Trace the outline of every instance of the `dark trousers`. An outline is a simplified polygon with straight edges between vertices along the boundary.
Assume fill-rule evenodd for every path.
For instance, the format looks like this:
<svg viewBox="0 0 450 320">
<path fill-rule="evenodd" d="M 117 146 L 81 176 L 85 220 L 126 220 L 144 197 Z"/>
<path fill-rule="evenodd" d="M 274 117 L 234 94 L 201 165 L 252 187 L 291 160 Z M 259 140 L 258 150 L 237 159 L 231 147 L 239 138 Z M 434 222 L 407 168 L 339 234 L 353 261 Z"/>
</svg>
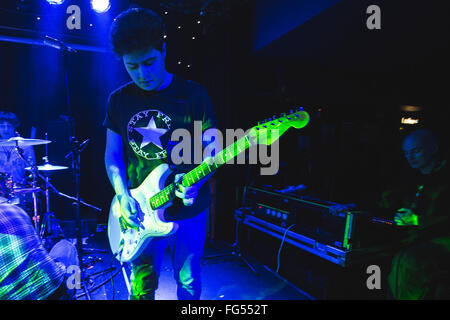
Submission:
<svg viewBox="0 0 450 320">
<path fill-rule="evenodd" d="M 195 217 L 190 219 L 178 221 L 179 228 L 176 233 L 168 237 L 158 238 L 153 238 L 146 248 L 138 258 L 132 261 L 131 287 L 132 291 L 130 298 L 132 300 L 153 300 L 155 297 L 155 292 L 158 287 L 160 271 L 165 250 L 168 245 L 172 247 L 172 263 L 174 271 L 174 277 L 177 284 L 177 296 L 179 300 L 195 300 L 199 299 L 201 294 L 200 261 L 203 252 L 205 237 L 206 220 L 208 215 L 208 209 Z"/>
<path fill-rule="evenodd" d="M 399 252 L 393 259 L 391 271 L 388 278 L 391 298 L 403 300 L 433 299 L 450 299 L 450 237 L 443 237 L 415 244 Z"/>
</svg>

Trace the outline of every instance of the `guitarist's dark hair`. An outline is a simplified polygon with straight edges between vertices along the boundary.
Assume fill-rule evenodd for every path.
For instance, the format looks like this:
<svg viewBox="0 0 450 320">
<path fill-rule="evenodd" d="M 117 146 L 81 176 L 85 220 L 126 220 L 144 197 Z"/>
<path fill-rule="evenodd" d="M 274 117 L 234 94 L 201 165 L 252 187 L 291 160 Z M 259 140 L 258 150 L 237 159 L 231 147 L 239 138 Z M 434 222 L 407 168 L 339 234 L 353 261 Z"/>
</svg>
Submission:
<svg viewBox="0 0 450 320">
<path fill-rule="evenodd" d="M 114 20 L 110 29 L 110 43 L 112 51 L 120 58 L 125 54 L 146 49 L 151 47 L 157 50 L 162 51 L 164 41 L 165 27 L 162 18 L 156 13 L 149 9 L 134 7 L 120 13 Z"/>
</svg>

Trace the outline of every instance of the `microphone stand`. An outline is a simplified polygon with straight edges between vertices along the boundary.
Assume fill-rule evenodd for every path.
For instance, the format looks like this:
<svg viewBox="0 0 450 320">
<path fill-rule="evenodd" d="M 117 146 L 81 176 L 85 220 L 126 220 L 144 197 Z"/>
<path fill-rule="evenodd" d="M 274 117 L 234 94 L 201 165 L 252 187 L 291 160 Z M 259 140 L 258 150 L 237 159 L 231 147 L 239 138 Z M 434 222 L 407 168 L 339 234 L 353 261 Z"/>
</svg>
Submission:
<svg viewBox="0 0 450 320">
<path fill-rule="evenodd" d="M 75 185 L 75 198 L 59 192 L 50 184 L 49 185 L 59 195 L 74 200 L 74 207 L 76 222 L 76 235 L 77 243 L 76 245 L 78 257 L 80 265 L 80 283 L 87 300 L 91 300 L 91 296 L 86 284 L 88 279 L 87 279 L 83 262 L 82 232 L 81 227 L 80 205 L 82 204 L 98 211 L 103 211 L 80 200 L 80 162 L 81 164 L 80 154 L 84 149 L 90 139 L 88 139 L 82 143 L 76 138 L 75 129 L 75 120 L 72 114 L 69 84 L 69 53 L 77 53 L 77 50 L 69 47 L 61 41 L 47 36 L 45 36 L 44 44 L 62 51 L 63 56 L 64 72 L 65 79 L 68 119 L 71 129 L 71 135 L 70 142 L 72 150 L 65 158 L 72 156 L 72 166 Z"/>
<path fill-rule="evenodd" d="M 86 285 L 86 278 L 85 269 L 83 265 L 83 256 L 81 226 L 80 206 L 82 202 L 80 198 L 79 182 L 80 176 L 80 154 L 84 147 L 85 146 L 80 146 L 80 142 L 75 137 L 75 120 L 72 115 L 70 94 L 69 85 L 69 53 L 77 53 L 77 51 L 69 47 L 59 40 L 46 36 L 43 42 L 44 44 L 62 51 L 63 59 L 66 93 L 68 118 L 71 128 L 71 136 L 70 140 L 72 151 L 66 157 L 66 158 L 72 155 L 72 166 L 75 185 L 75 193 L 76 193 L 74 205 L 75 217 L 76 220 L 75 225 L 77 243 L 76 246 L 80 267 L 80 283 L 88 301 L 92 299 Z"/>
<path fill-rule="evenodd" d="M 82 288 L 85 293 L 87 300 L 92 300 L 86 286 L 86 280 L 85 269 L 83 265 L 83 258 L 82 237 L 80 209 L 80 205 L 81 203 L 79 187 L 80 185 L 80 154 L 82 151 L 79 141 L 74 137 L 71 138 L 72 154 L 72 166 L 75 184 L 76 202 L 74 202 L 76 223 L 75 226 L 77 241 L 76 247 L 81 271 L 80 277 Z"/>
</svg>

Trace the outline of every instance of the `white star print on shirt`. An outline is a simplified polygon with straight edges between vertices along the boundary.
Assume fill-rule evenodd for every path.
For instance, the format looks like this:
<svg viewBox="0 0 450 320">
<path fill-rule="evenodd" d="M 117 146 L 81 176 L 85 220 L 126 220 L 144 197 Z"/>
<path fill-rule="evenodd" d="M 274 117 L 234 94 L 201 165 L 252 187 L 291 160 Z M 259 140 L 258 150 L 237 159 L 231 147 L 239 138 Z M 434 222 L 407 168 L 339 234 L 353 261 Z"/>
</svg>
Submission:
<svg viewBox="0 0 450 320">
<path fill-rule="evenodd" d="M 150 143 L 150 142 L 162 149 L 162 144 L 160 138 L 164 134 L 169 130 L 165 129 L 157 128 L 155 122 L 154 117 L 151 117 L 147 126 L 148 127 L 142 127 L 134 128 L 137 132 L 143 136 L 143 139 L 140 146 L 141 149 Z"/>
</svg>

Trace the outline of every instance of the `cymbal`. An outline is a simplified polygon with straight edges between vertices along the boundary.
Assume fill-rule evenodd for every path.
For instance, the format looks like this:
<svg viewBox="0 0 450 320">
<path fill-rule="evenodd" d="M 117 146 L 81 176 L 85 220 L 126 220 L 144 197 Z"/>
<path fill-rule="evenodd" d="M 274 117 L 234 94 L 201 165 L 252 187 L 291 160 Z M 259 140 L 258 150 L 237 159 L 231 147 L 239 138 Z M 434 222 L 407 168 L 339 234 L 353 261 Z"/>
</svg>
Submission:
<svg viewBox="0 0 450 320">
<path fill-rule="evenodd" d="M 46 163 L 46 164 L 39 166 L 37 166 L 38 170 L 41 171 L 50 171 L 63 170 L 68 169 L 68 167 L 62 166 L 53 165 L 49 163 Z M 25 169 L 30 171 L 31 169 L 32 171 L 32 167 L 26 167 Z"/>
<path fill-rule="evenodd" d="M 38 145 L 51 143 L 51 141 L 49 140 L 33 139 L 29 139 L 21 137 L 12 137 L 12 138 L 0 140 L 0 146 L 13 147 L 17 146 L 22 147 L 24 147 Z"/>
</svg>

